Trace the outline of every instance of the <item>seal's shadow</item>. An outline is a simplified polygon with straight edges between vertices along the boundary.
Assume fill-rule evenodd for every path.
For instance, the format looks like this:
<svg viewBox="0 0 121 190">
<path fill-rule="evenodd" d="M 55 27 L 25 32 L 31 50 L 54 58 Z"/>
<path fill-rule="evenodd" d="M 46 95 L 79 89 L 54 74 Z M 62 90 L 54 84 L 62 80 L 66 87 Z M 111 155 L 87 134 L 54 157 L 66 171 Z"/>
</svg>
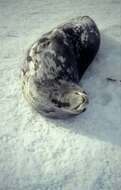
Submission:
<svg viewBox="0 0 121 190">
<path fill-rule="evenodd" d="M 77 117 L 65 120 L 53 120 L 56 126 L 60 127 L 64 127 L 76 134 L 81 134 L 89 137 L 90 138 L 95 138 L 104 141 L 112 143 L 112 144 L 121 145 L 121 117 L 120 119 L 121 113 L 121 84 L 119 80 L 121 80 L 121 62 L 120 64 L 121 57 L 120 53 L 121 45 L 120 43 L 112 38 L 102 34 L 101 46 L 99 52 L 97 56 L 84 75 L 81 81 L 85 90 L 87 91 L 89 96 L 90 102 L 86 111 L 78 116 Z M 114 81 L 107 80 L 107 77 L 111 77 L 118 80 Z"/>
</svg>

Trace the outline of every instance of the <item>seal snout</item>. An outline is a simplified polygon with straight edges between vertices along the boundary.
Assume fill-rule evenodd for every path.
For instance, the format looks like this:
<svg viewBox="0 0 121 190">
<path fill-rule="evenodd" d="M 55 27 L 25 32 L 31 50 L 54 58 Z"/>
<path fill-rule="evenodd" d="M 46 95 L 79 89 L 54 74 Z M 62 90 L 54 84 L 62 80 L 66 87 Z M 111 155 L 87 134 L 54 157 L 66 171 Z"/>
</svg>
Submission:
<svg viewBox="0 0 121 190">
<path fill-rule="evenodd" d="M 86 92 L 84 90 L 83 93 L 80 93 L 79 91 L 80 98 L 81 96 L 82 101 L 84 104 L 88 104 L 89 102 L 89 100 Z"/>
<path fill-rule="evenodd" d="M 89 101 L 88 100 L 87 94 L 86 93 L 81 90 L 83 89 L 77 89 L 79 90 L 74 89 L 70 91 L 65 94 L 65 101 L 68 101 L 69 103 L 69 107 L 66 109 L 70 110 L 73 114 L 79 114 L 79 113 L 84 111 L 86 107 L 86 105 L 87 105 Z"/>
<path fill-rule="evenodd" d="M 76 107 L 75 105 L 74 109 L 77 113 L 78 112 L 82 112 L 86 110 L 86 106 L 89 102 L 88 98 L 86 93 L 78 92 L 76 92 L 76 98 L 75 96 L 76 100 L 75 98 L 75 103 Z"/>
</svg>

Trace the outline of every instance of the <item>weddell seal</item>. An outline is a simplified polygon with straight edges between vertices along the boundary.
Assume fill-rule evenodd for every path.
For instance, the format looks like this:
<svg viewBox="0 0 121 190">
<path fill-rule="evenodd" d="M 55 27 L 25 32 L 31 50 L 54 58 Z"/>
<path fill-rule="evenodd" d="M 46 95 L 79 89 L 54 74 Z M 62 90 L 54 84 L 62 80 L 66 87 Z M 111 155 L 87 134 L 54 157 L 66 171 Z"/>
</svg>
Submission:
<svg viewBox="0 0 121 190">
<path fill-rule="evenodd" d="M 63 118 L 74 115 L 77 115 L 85 110 L 88 100 L 86 92 L 79 86 L 79 82 L 83 74 L 87 68 L 94 58 L 99 48 L 100 42 L 100 34 L 98 29 L 95 23 L 89 16 L 77 17 L 79 18 L 72 19 L 68 22 L 58 26 L 49 32 L 41 36 L 31 47 L 28 51 L 22 69 L 21 75 L 22 83 L 22 87 L 23 93 L 27 101 L 40 113 L 50 117 L 57 118 Z"/>
</svg>

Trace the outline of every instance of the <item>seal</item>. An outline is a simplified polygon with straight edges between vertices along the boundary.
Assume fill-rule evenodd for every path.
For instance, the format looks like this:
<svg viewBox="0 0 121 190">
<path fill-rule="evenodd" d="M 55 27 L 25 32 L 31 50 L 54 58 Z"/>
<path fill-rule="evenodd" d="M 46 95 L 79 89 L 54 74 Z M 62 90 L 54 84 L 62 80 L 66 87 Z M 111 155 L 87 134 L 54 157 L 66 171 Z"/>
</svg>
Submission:
<svg viewBox="0 0 121 190">
<path fill-rule="evenodd" d="M 88 103 L 88 98 L 86 92 L 79 86 L 79 82 L 85 71 L 90 64 L 93 60 L 96 55 L 100 45 L 100 34 L 98 29 L 95 23 L 91 18 L 87 16 L 78 17 L 56 27 L 49 32 L 42 35 L 29 49 L 26 56 L 21 72 L 22 90 L 24 95 L 26 99 L 31 105 L 35 109 L 42 114 L 49 117 L 58 118 L 65 118 L 70 116 L 77 115 L 85 110 Z"/>
</svg>

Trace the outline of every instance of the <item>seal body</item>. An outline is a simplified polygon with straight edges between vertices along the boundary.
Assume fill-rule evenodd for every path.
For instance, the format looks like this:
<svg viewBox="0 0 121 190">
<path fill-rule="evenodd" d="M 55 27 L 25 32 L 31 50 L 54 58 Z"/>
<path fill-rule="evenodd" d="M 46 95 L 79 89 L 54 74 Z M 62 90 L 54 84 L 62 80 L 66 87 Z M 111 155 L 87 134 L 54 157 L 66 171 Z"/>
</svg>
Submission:
<svg viewBox="0 0 121 190">
<path fill-rule="evenodd" d="M 78 84 L 83 74 L 96 55 L 99 48 L 100 42 L 100 34 L 98 29 L 94 21 L 88 16 L 84 16 L 73 19 L 68 22 L 61 25 L 55 28 L 49 32 L 41 36 L 41 38 L 34 43 L 28 51 L 22 69 L 21 75 L 22 83 L 22 87 L 24 95 L 28 102 L 39 112 L 47 116 L 57 118 L 64 118 L 72 115 L 76 115 L 85 110 L 85 107 L 88 101 L 87 94 L 83 90 Z"/>
</svg>

